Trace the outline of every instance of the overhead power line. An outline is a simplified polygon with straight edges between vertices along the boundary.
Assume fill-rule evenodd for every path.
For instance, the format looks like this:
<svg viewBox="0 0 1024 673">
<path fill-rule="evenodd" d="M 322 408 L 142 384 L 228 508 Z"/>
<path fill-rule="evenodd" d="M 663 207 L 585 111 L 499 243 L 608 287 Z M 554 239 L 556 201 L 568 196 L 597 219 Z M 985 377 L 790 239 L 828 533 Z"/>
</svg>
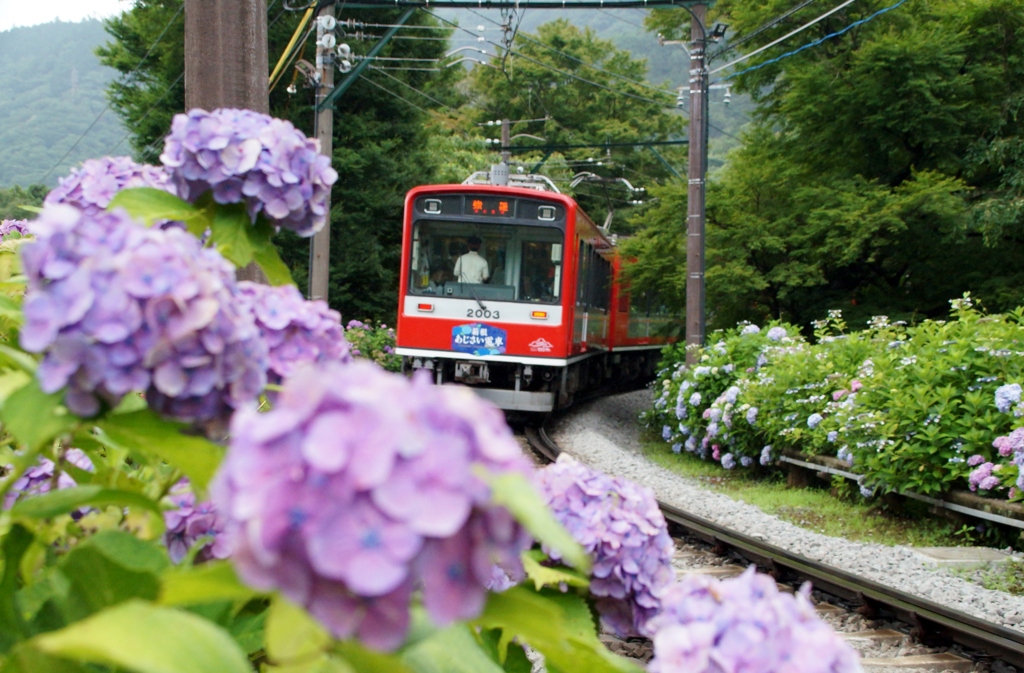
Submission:
<svg viewBox="0 0 1024 673">
<path fill-rule="evenodd" d="M 904 4 L 907 0 L 900 0 L 894 4 L 880 10 L 863 19 L 857 21 L 838 31 L 832 33 L 799 48 L 786 53 L 767 61 L 726 76 L 721 79 L 729 79 L 780 61 L 805 50 L 819 45 L 828 40 L 842 35 L 856 27 L 865 24 L 880 15 L 893 10 Z"/>
<path fill-rule="evenodd" d="M 845 0 L 845 2 L 823 14 L 808 23 L 803 25 L 781 37 L 743 56 L 710 71 L 709 74 L 714 74 L 748 59 L 784 41 L 821 21 L 856 1 L 857 0 Z"/>
<path fill-rule="evenodd" d="M 710 61 L 715 59 L 719 56 L 735 49 L 740 45 L 782 22 L 800 10 L 815 2 L 817 0 L 804 0 L 803 2 L 789 10 L 783 14 L 763 24 L 753 31 L 734 40 L 731 40 L 728 45 L 709 55 L 708 60 Z"/>
<path fill-rule="evenodd" d="M 364 75 L 360 74 L 359 77 L 366 82 L 375 87 L 417 109 L 429 115 L 430 111 L 410 101 L 404 97 L 390 90 L 368 78 Z"/>
</svg>

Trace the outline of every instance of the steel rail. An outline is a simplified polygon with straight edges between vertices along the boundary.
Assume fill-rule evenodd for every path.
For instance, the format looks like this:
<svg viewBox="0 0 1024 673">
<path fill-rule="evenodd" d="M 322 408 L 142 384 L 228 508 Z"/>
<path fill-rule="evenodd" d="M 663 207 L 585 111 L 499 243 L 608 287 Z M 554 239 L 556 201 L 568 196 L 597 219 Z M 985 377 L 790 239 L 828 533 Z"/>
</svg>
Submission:
<svg viewBox="0 0 1024 673">
<path fill-rule="evenodd" d="M 768 568 L 778 580 L 788 575 L 811 581 L 815 587 L 843 598 L 861 601 L 867 608 L 887 610 L 914 627 L 914 634 L 927 644 L 946 644 L 951 641 L 1000 659 L 1018 668 L 1024 666 L 1024 633 L 858 576 L 767 543 L 659 501 L 659 505 L 667 521 L 693 536 L 720 547 L 733 550 L 748 560 Z M 525 433 L 530 444 L 548 460 L 554 461 L 561 452 L 542 426 L 535 428 L 526 428 Z"/>
</svg>

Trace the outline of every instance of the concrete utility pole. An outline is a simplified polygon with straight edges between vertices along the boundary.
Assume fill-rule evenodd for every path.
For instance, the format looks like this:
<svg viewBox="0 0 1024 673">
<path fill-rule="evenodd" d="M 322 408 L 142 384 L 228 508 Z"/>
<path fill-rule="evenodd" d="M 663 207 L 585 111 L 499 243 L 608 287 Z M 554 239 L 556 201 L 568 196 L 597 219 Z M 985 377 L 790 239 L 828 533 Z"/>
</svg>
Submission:
<svg viewBox="0 0 1024 673">
<path fill-rule="evenodd" d="M 266 0 L 185 0 L 184 12 L 185 32 L 185 109 L 241 108 L 269 114 L 268 73 L 268 33 Z M 255 263 L 237 271 L 238 279 L 264 282 L 268 280 Z"/>
<path fill-rule="evenodd" d="M 703 345 L 705 333 L 705 261 L 704 256 L 705 212 L 705 185 L 707 161 L 707 103 L 708 77 L 705 56 L 707 42 L 706 25 L 706 4 L 697 4 L 692 7 L 689 89 L 689 152 L 687 209 L 686 314 L 685 318 L 687 351 L 686 362 L 690 365 L 696 364 L 697 356 L 692 347 Z"/>
<path fill-rule="evenodd" d="M 333 51 L 323 39 L 325 32 L 324 21 L 318 21 L 317 38 L 316 66 L 319 79 L 316 89 L 316 136 L 320 143 L 320 153 L 332 159 L 333 145 L 333 105 L 321 106 L 322 102 L 330 95 L 334 88 L 334 70 Z M 312 237 L 310 249 L 309 280 L 309 299 L 328 301 L 328 295 L 330 264 L 330 200 L 328 196 L 328 220 L 324 227 Z M 335 7 L 333 2 L 321 8 L 318 17 L 335 17 Z"/>
</svg>

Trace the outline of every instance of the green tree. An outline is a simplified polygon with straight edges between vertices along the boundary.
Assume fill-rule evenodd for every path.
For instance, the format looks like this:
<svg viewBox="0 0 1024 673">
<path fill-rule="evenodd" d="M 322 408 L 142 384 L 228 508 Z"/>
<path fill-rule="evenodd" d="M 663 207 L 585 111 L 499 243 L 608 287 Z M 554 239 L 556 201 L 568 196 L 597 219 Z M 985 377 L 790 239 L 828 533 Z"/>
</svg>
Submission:
<svg viewBox="0 0 1024 673">
<path fill-rule="evenodd" d="M 590 28 L 581 30 L 564 18 L 539 26 L 536 35 L 517 34 L 511 54 L 496 54 L 491 60 L 492 67 L 474 69 L 470 82 L 477 122 L 506 118 L 513 120 L 544 119 L 540 122 L 521 122 L 513 125 L 512 134 L 526 133 L 544 138 L 543 142 L 527 138 L 514 141 L 514 145 L 563 145 L 638 142 L 679 138 L 685 127 L 683 118 L 674 112 L 674 97 L 663 90 L 646 84 L 647 62 L 632 58 L 628 52 L 616 48 L 611 41 L 599 39 Z M 586 169 L 605 177 L 622 177 L 639 186 L 666 179 L 670 174 L 649 148 L 616 148 L 604 153 L 598 148 L 567 150 L 551 163 L 556 177 L 567 179 L 574 171 Z M 596 215 L 609 202 L 616 206 L 633 198 L 621 187 L 604 188 L 586 183 L 575 192 L 583 207 Z M 673 162 L 681 164 L 686 150 L 661 149 Z M 601 167 L 593 158 L 601 159 Z"/>
<path fill-rule="evenodd" d="M 40 183 L 23 188 L 17 185 L 7 189 L 0 188 L 0 219 L 29 219 L 32 214 L 28 211 L 24 210 L 22 206 L 40 207 L 49 189 Z"/>
<path fill-rule="evenodd" d="M 854 314 L 881 313 L 903 317 L 944 315 L 947 300 L 969 289 L 991 309 L 1002 310 L 1021 303 L 1024 281 L 1012 259 L 1019 258 L 1024 179 L 1019 114 L 1024 73 L 1024 7 L 1004 0 L 918 2 L 911 0 L 836 37 L 788 57 L 786 53 L 850 26 L 891 4 L 883 1 L 855 3 L 795 37 L 736 66 L 735 85 L 758 100 L 758 121 L 708 191 L 708 303 L 719 326 L 741 318 L 781 317 L 804 324 L 835 306 Z M 739 36 L 754 35 L 741 46 L 750 52 L 819 15 L 821 8 L 810 6 L 758 33 L 758 29 L 791 8 L 785 0 L 756 3 L 721 0 L 716 18 L 727 21 Z M 637 277 L 649 280 L 673 249 L 654 243 L 670 237 L 667 228 L 682 226 L 669 212 L 659 219 L 657 208 L 643 237 Z M 656 12 L 651 24 L 674 37 L 682 37 L 689 22 L 676 10 Z"/>
<path fill-rule="evenodd" d="M 458 67 L 435 72 L 423 70 L 369 70 L 336 101 L 332 161 L 340 176 L 332 191 L 332 248 L 329 297 L 331 305 L 347 317 L 392 320 L 396 307 L 404 193 L 414 185 L 433 182 L 435 173 L 444 162 L 431 141 L 437 136 L 449 138 L 456 123 L 447 115 L 434 110 L 456 108 L 462 100 L 453 85 L 464 76 Z M 133 133 L 133 146 L 144 160 L 155 161 L 173 115 L 183 110 L 183 26 L 178 12 L 182 0 L 140 0 L 133 9 L 108 23 L 113 40 L 100 51 L 103 61 L 125 74 L 110 89 L 111 103 Z M 293 76 L 289 70 L 271 94 L 271 114 L 288 120 L 311 135 L 313 122 L 313 92 L 300 77 L 294 80 L 298 90 L 293 96 L 285 91 Z M 271 0 L 268 11 L 271 62 L 283 52 L 301 16 Z M 411 32 L 401 32 L 378 54 L 384 57 L 441 58 L 446 44 L 444 40 L 405 40 Z M 276 239 L 283 256 L 303 290 L 307 281 L 309 240 L 283 233 Z M 392 24 L 401 16 L 399 10 L 345 11 L 343 17 L 371 24 Z M 426 13 L 417 13 L 407 24 L 425 29 L 416 32 L 443 38 L 448 34 Z M 315 59 L 313 40 L 304 41 L 296 58 Z M 132 71 L 166 27 L 166 34 L 137 73 Z M 352 42 L 353 53 L 367 53 L 375 41 Z"/>
</svg>

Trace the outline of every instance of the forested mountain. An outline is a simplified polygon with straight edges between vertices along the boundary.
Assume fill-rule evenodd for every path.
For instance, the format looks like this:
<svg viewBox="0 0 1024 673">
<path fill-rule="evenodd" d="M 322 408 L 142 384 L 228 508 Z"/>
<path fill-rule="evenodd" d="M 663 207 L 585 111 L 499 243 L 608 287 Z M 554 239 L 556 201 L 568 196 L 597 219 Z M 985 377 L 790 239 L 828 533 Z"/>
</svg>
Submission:
<svg viewBox="0 0 1024 673">
<path fill-rule="evenodd" d="M 57 163 L 106 106 L 105 87 L 115 74 L 114 70 L 101 65 L 93 50 L 107 39 L 101 20 L 87 20 L 79 23 L 56 22 L 30 27 L 18 27 L 0 33 L 0 142 L 0 187 L 40 183 L 46 176 L 46 184 L 51 186 L 74 165 L 85 159 L 109 154 L 125 135 L 126 130 L 116 115 L 108 110 L 66 158 Z M 117 151 L 126 155 L 131 149 L 123 142 Z"/>
</svg>

